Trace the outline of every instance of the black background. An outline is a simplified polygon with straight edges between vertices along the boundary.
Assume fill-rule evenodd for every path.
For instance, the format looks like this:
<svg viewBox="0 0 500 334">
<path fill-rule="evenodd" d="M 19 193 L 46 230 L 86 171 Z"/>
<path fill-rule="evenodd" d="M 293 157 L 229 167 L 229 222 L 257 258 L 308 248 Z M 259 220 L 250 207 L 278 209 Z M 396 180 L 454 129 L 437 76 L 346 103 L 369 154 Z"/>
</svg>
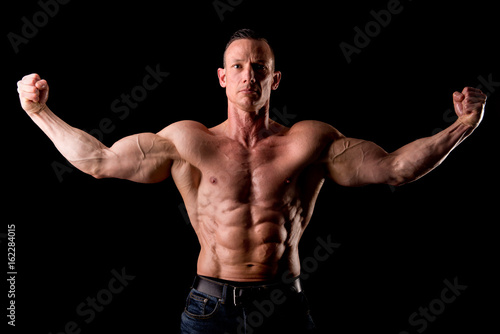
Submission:
<svg viewBox="0 0 500 334">
<path fill-rule="evenodd" d="M 348 136 L 372 140 L 389 151 L 451 125 L 452 92 L 481 84 L 480 77 L 500 82 L 497 9 L 493 1 L 458 2 L 401 1 L 402 10 L 348 64 L 339 46 L 342 41 L 353 45 L 355 25 L 363 29 L 373 18 L 369 13 L 387 8 L 388 1 L 345 2 L 233 1 L 233 10 L 224 12 L 221 20 L 211 1 L 137 2 L 91 2 L 74 0 L 60 7 L 16 53 L 7 37 L 10 32 L 21 35 L 22 17 L 31 18 L 42 9 L 36 1 L 17 2 L 17 6 L 3 4 L 2 151 L 4 193 L 2 234 L 9 224 L 16 223 L 16 327 L 8 330 L 18 333 L 60 333 L 68 322 L 75 321 L 83 333 L 128 333 L 135 327 L 139 332 L 175 333 L 195 271 L 199 244 L 178 206 L 183 203 L 171 179 L 152 186 L 111 179 L 97 180 L 74 169 L 58 178 L 52 164 L 65 162 L 53 145 L 20 108 L 15 83 L 26 74 L 37 72 L 50 83 L 49 107 L 69 124 L 89 131 L 98 128 L 100 120 L 109 118 L 115 128 L 102 139 L 107 146 L 125 136 L 140 132 L 155 132 L 180 119 L 195 119 L 211 127 L 225 120 L 226 100 L 216 76 L 226 41 L 235 30 L 248 26 L 268 35 L 277 55 L 277 69 L 283 72 L 282 84 L 271 100 L 272 108 L 289 113 L 288 123 L 314 118 L 331 124 Z M 425 329 L 424 333 L 484 332 L 497 323 L 498 288 L 493 269 L 498 263 L 496 202 L 498 198 L 496 134 L 500 86 L 482 87 L 490 95 L 483 124 L 437 169 L 417 182 L 396 189 L 385 185 L 343 189 L 329 181 L 324 186 L 310 224 L 301 243 L 301 258 L 311 257 L 320 237 L 342 244 L 332 255 L 314 269 L 304 283 L 317 324 L 328 333 L 417 332 L 408 322 L 409 316 L 440 296 L 446 278 L 468 288 Z M 148 65 L 171 74 L 122 120 L 111 110 L 111 103 L 142 83 Z M 88 325 L 76 311 L 77 306 L 108 286 L 113 270 L 122 271 L 135 277 Z M 7 287 L 2 279 L 2 322 L 6 323 Z M 1 238 L 3 269 L 6 273 L 6 240 Z"/>
</svg>

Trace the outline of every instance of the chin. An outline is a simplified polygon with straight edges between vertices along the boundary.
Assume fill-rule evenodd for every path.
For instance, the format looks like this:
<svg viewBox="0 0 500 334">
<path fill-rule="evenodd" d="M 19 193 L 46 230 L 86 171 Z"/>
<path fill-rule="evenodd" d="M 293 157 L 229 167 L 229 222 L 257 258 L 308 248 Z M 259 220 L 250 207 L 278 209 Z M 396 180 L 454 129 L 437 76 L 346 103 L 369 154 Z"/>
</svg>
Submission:
<svg viewBox="0 0 500 334">
<path fill-rule="evenodd" d="M 259 101 L 247 100 L 243 101 L 241 101 L 238 103 L 238 107 L 243 110 L 249 112 L 255 112 L 261 109 L 261 108 L 266 104 Z"/>
</svg>

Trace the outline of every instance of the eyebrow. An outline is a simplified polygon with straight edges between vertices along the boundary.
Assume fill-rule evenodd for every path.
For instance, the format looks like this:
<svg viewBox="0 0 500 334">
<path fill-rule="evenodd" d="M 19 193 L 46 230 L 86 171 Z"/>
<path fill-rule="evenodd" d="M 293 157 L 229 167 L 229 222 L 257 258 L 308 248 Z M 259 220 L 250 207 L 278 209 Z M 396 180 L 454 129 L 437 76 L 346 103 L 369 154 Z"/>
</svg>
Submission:
<svg viewBox="0 0 500 334">
<path fill-rule="evenodd" d="M 255 63 L 265 63 L 263 64 L 267 63 L 267 61 L 262 59 L 259 59 L 254 62 Z M 231 62 L 241 62 L 245 60 L 242 59 L 232 59 Z"/>
</svg>

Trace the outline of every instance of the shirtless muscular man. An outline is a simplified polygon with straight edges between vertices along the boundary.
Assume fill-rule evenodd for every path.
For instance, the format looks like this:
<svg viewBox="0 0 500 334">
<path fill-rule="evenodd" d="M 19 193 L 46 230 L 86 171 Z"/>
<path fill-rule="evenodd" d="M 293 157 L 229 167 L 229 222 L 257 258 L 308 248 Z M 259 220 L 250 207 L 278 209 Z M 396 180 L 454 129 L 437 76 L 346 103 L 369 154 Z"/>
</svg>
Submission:
<svg viewBox="0 0 500 334">
<path fill-rule="evenodd" d="M 49 85 L 37 74 L 27 75 L 17 83 L 22 108 L 52 141 L 63 156 L 77 168 L 96 178 L 118 178 L 144 183 L 160 182 L 171 175 L 181 194 L 201 247 L 197 267 L 197 276 L 187 300 L 181 323 L 182 333 L 308 333 L 315 330 L 300 284 L 299 240 L 310 220 L 318 194 L 326 177 L 343 186 L 358 186 L 372 184 L 401 185 L 418 179 L 439 165 L 453 149 L 472 133 L 481 121 L 487 96 L 477 89 L 468 87 L 453 94 L 453 101 L 458 120 L 446 129 L 430 137 L 417 140 L 391 153 L 387 152 L 372 142 L 346 137 L 330 125 L 317 121 L 301 121 L 289 128 L 269 119 L 270 94 L 279 87 L 281 73 L 275 70 L 274 52 L 266 40 L 246 28 L 234 34 L 227 45 L 224 55 L 224 67 L 218 69 L 219 84 L 225 89 L 228 103 L 227 120 L 211 129 L 195 121 L 179 121 L 168 126 L 158 133 L 143 133 L 123 138 L 108 148 L 94 137 L 65 123 L 47 107 Z M 253 310 L 267 304 L 266 315 L 256 320 L 247 317 Z"/>
</svg>

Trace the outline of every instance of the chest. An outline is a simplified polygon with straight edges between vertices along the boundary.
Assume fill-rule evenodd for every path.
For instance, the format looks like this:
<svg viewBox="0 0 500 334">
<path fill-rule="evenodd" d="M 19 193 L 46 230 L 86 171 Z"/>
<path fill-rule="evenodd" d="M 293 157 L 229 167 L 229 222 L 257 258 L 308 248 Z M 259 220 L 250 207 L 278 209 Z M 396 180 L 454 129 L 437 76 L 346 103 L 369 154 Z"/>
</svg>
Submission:
<svg viewBox="0 0 500 334">
<path fill-rule="evenodd" d="M 282 138 L 266 141 L 252 148 L 243 147 L 237 143 L 225 141 L 215 144 L 204 156 L 197 167 L 200 172 L 200 176 L 198 193 L 203 197 L 214 199 L 218 201 L 228 200 L 243 203 L 265 203 L 269 204 L 275 201 L 280 201 L 295 188 L 302 172 L 309 162 L 308 155 L 304 152 L 300 152 L 293 142 L 288 142 Z"/>
</svg>

